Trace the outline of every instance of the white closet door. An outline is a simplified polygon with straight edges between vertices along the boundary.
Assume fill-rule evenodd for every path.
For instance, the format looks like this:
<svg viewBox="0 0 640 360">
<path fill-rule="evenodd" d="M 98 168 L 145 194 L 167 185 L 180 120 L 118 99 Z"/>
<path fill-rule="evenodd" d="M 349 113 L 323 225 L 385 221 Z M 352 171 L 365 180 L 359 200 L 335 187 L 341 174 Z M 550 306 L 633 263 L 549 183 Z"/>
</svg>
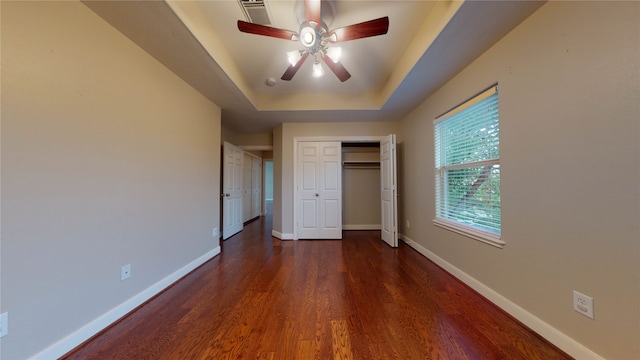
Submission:
<svg viewBox="0 0 640 360">
<path fill-rule="evenodd" d="M 229 143 L 224 142 L 223 147 L 224 164 L 223 169 L 223 239 L 226 239 L 243 229 L 243 221 L 242 217 L 243 186 L 242 176 L 243 172 L 243 150 Z"/>
<path fill-rule="evenodd" d="M 319 234 L 319 226 L 318 222 L 320 189 L 319 184 L 319 164 L 318 160 L 319 156 L 317 143 L 309 142 L 300 142 L 298 145 L 298 164 L 297 168 L 298 178 L 298 193 L 299 197 L 298 216 L 298 239 L 318 238 Z"/>
<path fill-rule="evenodd" d="M 341 164 L 341 142 L 299 142 L 297 151 L 298 161 L 297 167 L 298 179 L 297 183 L 299 204 L 298 209 L 298 239 L 342 239 L 342 187 Z"/>
<path fill-rule="evenodd" d="M 342 239 L 342 185 L 341 142 L 332 142 L 330 143 L 320 143 L 320 150 L 321 156 L 320 161 L 321 175 L 320 184 L 321 188 L 320 199 L 321 212 L 320 213 L 320 238 L 325 239 Z"/>
<path fill-rule="evenodd" d="M 383 138 L 380 143 L 381 185 L 381 216 L 382 226 L 381 231 L 382 239 L 392 247 L 398 247 L 397 220 L 397 184 L 396 153 L 395 134 L 391 134 Z"/>
</svg>

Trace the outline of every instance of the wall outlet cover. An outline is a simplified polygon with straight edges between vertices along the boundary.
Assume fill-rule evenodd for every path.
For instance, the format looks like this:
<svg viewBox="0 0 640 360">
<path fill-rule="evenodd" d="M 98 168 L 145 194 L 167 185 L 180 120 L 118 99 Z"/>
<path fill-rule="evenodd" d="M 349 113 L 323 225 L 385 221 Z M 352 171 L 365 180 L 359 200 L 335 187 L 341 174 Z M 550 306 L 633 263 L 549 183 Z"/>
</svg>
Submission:
<svg viewBox="0 0 640 360">
<path fill-rule="evenodd" d="M 592 319 L 594 319 L 593 298 L 573 290 L 573 307 L 575 311 Z"/>
<path fill-rule="evenodd" d="M 128 264 L 121 267 L 120 281 L 123 281 L 128 279 L 131 275 L 131 264 Z"/>
</svg>

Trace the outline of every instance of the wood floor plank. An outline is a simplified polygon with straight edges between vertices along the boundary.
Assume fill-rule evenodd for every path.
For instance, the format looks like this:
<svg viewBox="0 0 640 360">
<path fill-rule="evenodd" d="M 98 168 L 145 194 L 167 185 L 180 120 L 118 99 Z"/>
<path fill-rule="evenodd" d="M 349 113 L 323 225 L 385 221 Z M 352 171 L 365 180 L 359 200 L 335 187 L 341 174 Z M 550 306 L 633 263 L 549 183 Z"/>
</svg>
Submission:
<svg viewBox="0 0 640 360">
<path fill-rule="evenodd" d="M 313 359 L 315 355 L 314 341 L 310 340 L 299 340 L 297 343 L 296 355 L 295 358 L 298 359 Z"/>
<path fill-rule="evenodd" d="M 349 334 L 350 332 L 348 328 L 346 320 L 331 320 L 332 338 L 333 358 L 336 360 L 353 360 L 353 355 L 351 349 L 351 342 Z"/>
<path fill-rule="evenodd" d="M 223 242 L 221 253 L 142 306 L 67 355 L 62 359 L 295 359 L 299 360 L 352 359 L 571 359 L 569 357 L 405 244 L 393 249 L 380 240 L 380 231 L 345 231 L 343 240 L 281 241 L 271 236 L 270 216 L 245 225 L 244 231 Z"/>
</svg>

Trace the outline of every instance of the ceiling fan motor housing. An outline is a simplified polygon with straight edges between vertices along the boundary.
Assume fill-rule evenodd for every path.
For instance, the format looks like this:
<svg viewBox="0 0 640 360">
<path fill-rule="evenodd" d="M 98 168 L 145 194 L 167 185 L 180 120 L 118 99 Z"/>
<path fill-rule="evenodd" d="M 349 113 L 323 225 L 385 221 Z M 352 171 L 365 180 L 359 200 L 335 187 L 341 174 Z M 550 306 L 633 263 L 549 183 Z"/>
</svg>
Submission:
<svg viewBox="0 0 640 360">
<path fill-rule="evenodd" d="M 299 36 L 299 41 L 302 46 L 312 55 L 314 55 L 325 50 L 326 50 L 329 41 L 326 35 L 328 31 L 327 25 L 323 23 L 318 26 L 314 23 L 305 21 L 300 25 Z"/>
</svg>

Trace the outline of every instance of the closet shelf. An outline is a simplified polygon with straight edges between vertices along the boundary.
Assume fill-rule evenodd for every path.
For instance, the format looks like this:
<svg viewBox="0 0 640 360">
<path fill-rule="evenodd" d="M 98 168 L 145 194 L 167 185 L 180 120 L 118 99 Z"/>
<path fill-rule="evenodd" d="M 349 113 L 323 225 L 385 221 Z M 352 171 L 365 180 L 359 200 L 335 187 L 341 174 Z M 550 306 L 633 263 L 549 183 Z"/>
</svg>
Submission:
<svg viewBox="0 0 640 360">
<path fill-rule="evenodd" d="M 343 166 L 345 167 L 358 168 L 379 168 L 380 166 L 380 162 L 378 161 L 343 161 Z"/>
</svg>

